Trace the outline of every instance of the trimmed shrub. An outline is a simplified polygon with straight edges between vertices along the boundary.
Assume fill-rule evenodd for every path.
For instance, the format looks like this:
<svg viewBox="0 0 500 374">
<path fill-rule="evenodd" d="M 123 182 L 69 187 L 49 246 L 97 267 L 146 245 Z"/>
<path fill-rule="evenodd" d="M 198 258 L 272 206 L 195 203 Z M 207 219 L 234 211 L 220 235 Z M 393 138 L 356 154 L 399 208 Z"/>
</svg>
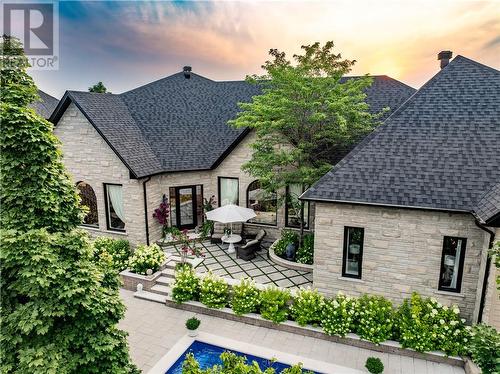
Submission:
<svg viewBox="0 0 500 374">
<path fill-rule="evenodd" d="M 363 295 L 359 300 L 359 306 L 357 314 L 356 329 L 356 333 L 362 338 L 377 344 L 391 338 L 394 325 L 394 310 L 391 302 L 383 297 L 379 296 L 373 296 Z"/>
<path fill-rule="evenodd" d="M 180 303 L 191 300 L 196 300 L 199 295 L 200 282 L 194 271 L 191 267 L 181 267 L 176 269 L 175 276 L 175 281 L 172 288 L 172 299 L 177 302 Z"/>
<path fill-rule="evenodd" d="M 129 259 L 131 255 L 130 244 L 127 240 L 121 239 L 115 239 L 107 237 L 99 237 L 94 240 L 92 244 L 94 251 L 94 255 L 97 260 L 100 261 L 105 258 L 111 267 L 119 272 L 127 268 Z"/>
<path fill-rule="evenodd" d="M 160 247 L 155 244 L 149 246 L 145 245 L 138 245 L 129 260 L 129 266 L 132 271 L 138 274 L 146 275 L 148 269 L 151 269 L 153 273 L 157 271 L 166 259 L 166 255 Z"/>
<path fill-rule="evenodd" d="M 488 374 L 493 374 L 500 373 L 500 333 L 493 327 L 482 324 L 478 324 L 472 328 L 471 337 L 468 348 L 473 361 L 480 367 L 483 373 Z"/>
<path fill-rule="evenodd" d="M 354 330 L 354 322 L 358 305 L 356 299 L 346 296 L 339 292 L 339 294 L 334 298 L 325 300 L 321 316 L 321 325 L 325 333 L 332 335 L 337 335 L 342 337 Z"/>
<path fill-rule="evenodd" d="M 201 280 L 200 287 L 200 301 L 204 304 L 210 308 L 220 309 L 226 306 L 228 302 L 229 288 L 226 282 L 221 278 L 215 276 L 210 272 L 206 277 Z"/>
<path fill-rule="evenodd" d="M 312 265 L 314 257 L 314 234 L 310 233 L 304 235 L 302 245 L 297 251 L 296 258 L 296 262 L 306 264 Z"/>
<path fill-rule="evenodd" d="M 186 321 L 185 325 L 188 330 L 195 330 L 200 326 L 201 322 L 199 319 L 193 316 Z"/>
<path fill-rule="evenodd" d="M 384 371 L 384 366 L 380 358 L 373 357 L 369 357 L 366 362 L 365 366 L 368 371 L 373 374 L 380 374 Z"/>
<path fill-rule="evenodd" d="M 302 326 L 309 324 L 316 326 L 320 324 L 322 312 L 324 304 L 324 298 L 317 290 L 308 288 L 309 289 L 300 289 L 297 294 L 293 299 L 293 303 L 291 307 L 291 312 L 292 316 L 297 323 Z"/>
<path fill-rule="evenodd" d="M 250 279 L 244 279 L 237 285 L 233 286 L 232 291 L 233 291 L 232 296 L 231 302 L 232 310 L 238 315 L 244 315 L 242 314 L 257 312 L 260 302 L 260 298 L 259 291 L 256 287 L 254 281 Z"/>
<path fill-rule="evenodd" d="M 274 286 L 268 286 L 265 290 L 261 291 L 260 296 L 260 310 L 261 316 L 265 319 L 270 320 L 276 323 L 279 323 L 287 320 L 289 309 L 288 303 L 291 299 L 290 292 L 287 290 L 282 290 Z"/>
</svg>

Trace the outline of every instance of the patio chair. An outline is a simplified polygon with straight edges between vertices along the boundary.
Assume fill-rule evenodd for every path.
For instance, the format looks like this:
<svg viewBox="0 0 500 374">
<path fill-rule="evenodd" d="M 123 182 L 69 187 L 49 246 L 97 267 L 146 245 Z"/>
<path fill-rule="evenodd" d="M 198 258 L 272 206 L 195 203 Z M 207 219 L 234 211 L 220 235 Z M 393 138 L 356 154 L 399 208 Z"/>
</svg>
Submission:
<svg viewBox="0 0 500 374">
<path fill-rule="evenodd" d="M 238 258 L 248 261 L 256 257 L 255 252 L 261 250 L 261 246 L 262 240 L 266 234 L 265 230 L 259 230 L 255 238 L 247 242 L 243 245 L 236 248 L 237 259 Z"/>
</svg>

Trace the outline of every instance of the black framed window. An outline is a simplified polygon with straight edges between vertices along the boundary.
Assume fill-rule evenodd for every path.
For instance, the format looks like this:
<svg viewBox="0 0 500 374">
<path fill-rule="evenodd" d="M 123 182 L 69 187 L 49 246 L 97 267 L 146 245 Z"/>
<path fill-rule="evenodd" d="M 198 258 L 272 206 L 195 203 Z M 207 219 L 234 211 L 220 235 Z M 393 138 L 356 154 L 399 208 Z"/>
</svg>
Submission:
<svg viewBox="0 0 500 374">
<path fill-rule="evenodd" d="M 250 223 L 254 223 L 266 225 L 277 225 L 277 197 L 276 193 L 270 193 L 261 188 L 260 181 L 256 180 L 249 184 L 246 195 L 247 207 L 254 210 L 256 214 L 255 218 L 249 220 Z"/>
<path fill-rule="evenodd" d="M 285 227 L 300 228 L 300 215 L 301 201 L 298 199 L 305 190 L 304 186 L 300 184 L 292 184 L 286 187 L 286 193 L 285 216 Z M 306 202 L 304 205 L 304 217 L 303 228 L 308 229 L 309 225 L 309 221 L 310 203 Z"/>
<path fill-rule="evenodd" d="M 444 236 L 443 247 L 441 262 L 439 284 L 439 290 L 460 293 L 462 279 L 466 245 L 466 238 Z"/>
<path fill-rule="evenodd" d="M 203 185 L 194 185 L 190 186 L 169 187 L 171 226 L 174 226 L 180 229 L 191 229 L 195 227 L 203 221 Z"/>
<path fill-rule="evenodd" d="M 99 227 L 98 214 L 97 199 L 93 188 L 87 183 L 83 181 L 79 181 L 76 186 L 78 190 L 79 195 L 81 199 L 81 204 L 86 207 L 87 207 L 88 211 L 84 219 L 83 225 L 91 227 Z"/>
<path fill-rule="evenodd" d="M 125 220 L 124 211 L 123 194 L 122 185 L 118 184 L 104 184 L 105 196 L 105 205 L 106 211 L 107 229 L 110 230 L 121 231 L 125 231 Z"/>
<path fill-rule="evenodd" d="M 223 206 L 229 204 L 239 205 L 239 179 L 232 177 L 218 177 L 218 205 Z"/>
<path fill-rule="evenodd" d="M 364 237 L 364 228 L 354 227 L 344 227 L 344 244 L 343 253 L 342 276 L 356 278 L 361 278 L 362 272 L 363 243 Z"/>
</svg>

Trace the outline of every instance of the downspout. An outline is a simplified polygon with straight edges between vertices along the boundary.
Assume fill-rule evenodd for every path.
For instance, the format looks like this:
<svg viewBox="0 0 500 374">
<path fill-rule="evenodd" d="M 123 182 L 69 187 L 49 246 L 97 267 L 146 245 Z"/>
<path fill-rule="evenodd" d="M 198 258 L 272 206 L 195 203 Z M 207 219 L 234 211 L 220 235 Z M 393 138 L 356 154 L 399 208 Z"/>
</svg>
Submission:
<svg viewBox="0 0 500 374">
<path fill-rule="evenodd" d="M 491 263 L 491 258 L 488 254 L 487 259 L 486 266 L 481 294 L 481 298 L 480 303 L 478 315 L 478 323 L 482 322 L 482 318 L 487 290 L 489 274 Z M 476 219 L 475 222 L 476 226 L 485 231 L 490 235 L 490 239 L 489 243 L 488 250 L 492 248 L 495 237 L 494 232 L 490 230 L 482 224 Z"/>
<path fill-rule="evenodd" d="M 150 244 L 149 235 L 148 211 L 147 200 L 147 192 L 146 183 L 150 181 L 151 180 L 151 176 L 148 177 L 148 178 L 143 181 L 143 186 L 144 206 L 145 221 L 146 239 L 146 244 L 148 245 Z"/>
</svg>

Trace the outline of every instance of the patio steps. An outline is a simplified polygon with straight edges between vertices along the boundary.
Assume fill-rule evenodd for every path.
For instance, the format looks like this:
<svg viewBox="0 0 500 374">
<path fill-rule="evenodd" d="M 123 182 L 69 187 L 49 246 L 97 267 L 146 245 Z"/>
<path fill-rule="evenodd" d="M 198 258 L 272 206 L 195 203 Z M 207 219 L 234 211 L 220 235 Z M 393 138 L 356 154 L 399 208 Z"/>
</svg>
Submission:
<svg viewBox="0 0 500 374">
<path fill-rule="evenodd" d="M 156 279 L 156 284 L 159 285 L 163 285 L 168 286 L 172 284 L 174 280 L 174 278 L 169 276 L 160 276 L 160 277 Z"/>
<path fill-rule="evenodd" d="M 166 296 L 170 295 L 172 290 L 171 287 L 161 284 L 156 283 L 151 289 L 151 292 L 162 295 Z"/>
<path fill-rule="evenodd" d="M 146 291 L 142 291 L 140 292 L 136 292 L 134 293 L 134 297 L 141 299 L 160 303 L 164 304 L 167 300 L 167 296 L 160 294 L 152 292 Z"/>
</svg>

